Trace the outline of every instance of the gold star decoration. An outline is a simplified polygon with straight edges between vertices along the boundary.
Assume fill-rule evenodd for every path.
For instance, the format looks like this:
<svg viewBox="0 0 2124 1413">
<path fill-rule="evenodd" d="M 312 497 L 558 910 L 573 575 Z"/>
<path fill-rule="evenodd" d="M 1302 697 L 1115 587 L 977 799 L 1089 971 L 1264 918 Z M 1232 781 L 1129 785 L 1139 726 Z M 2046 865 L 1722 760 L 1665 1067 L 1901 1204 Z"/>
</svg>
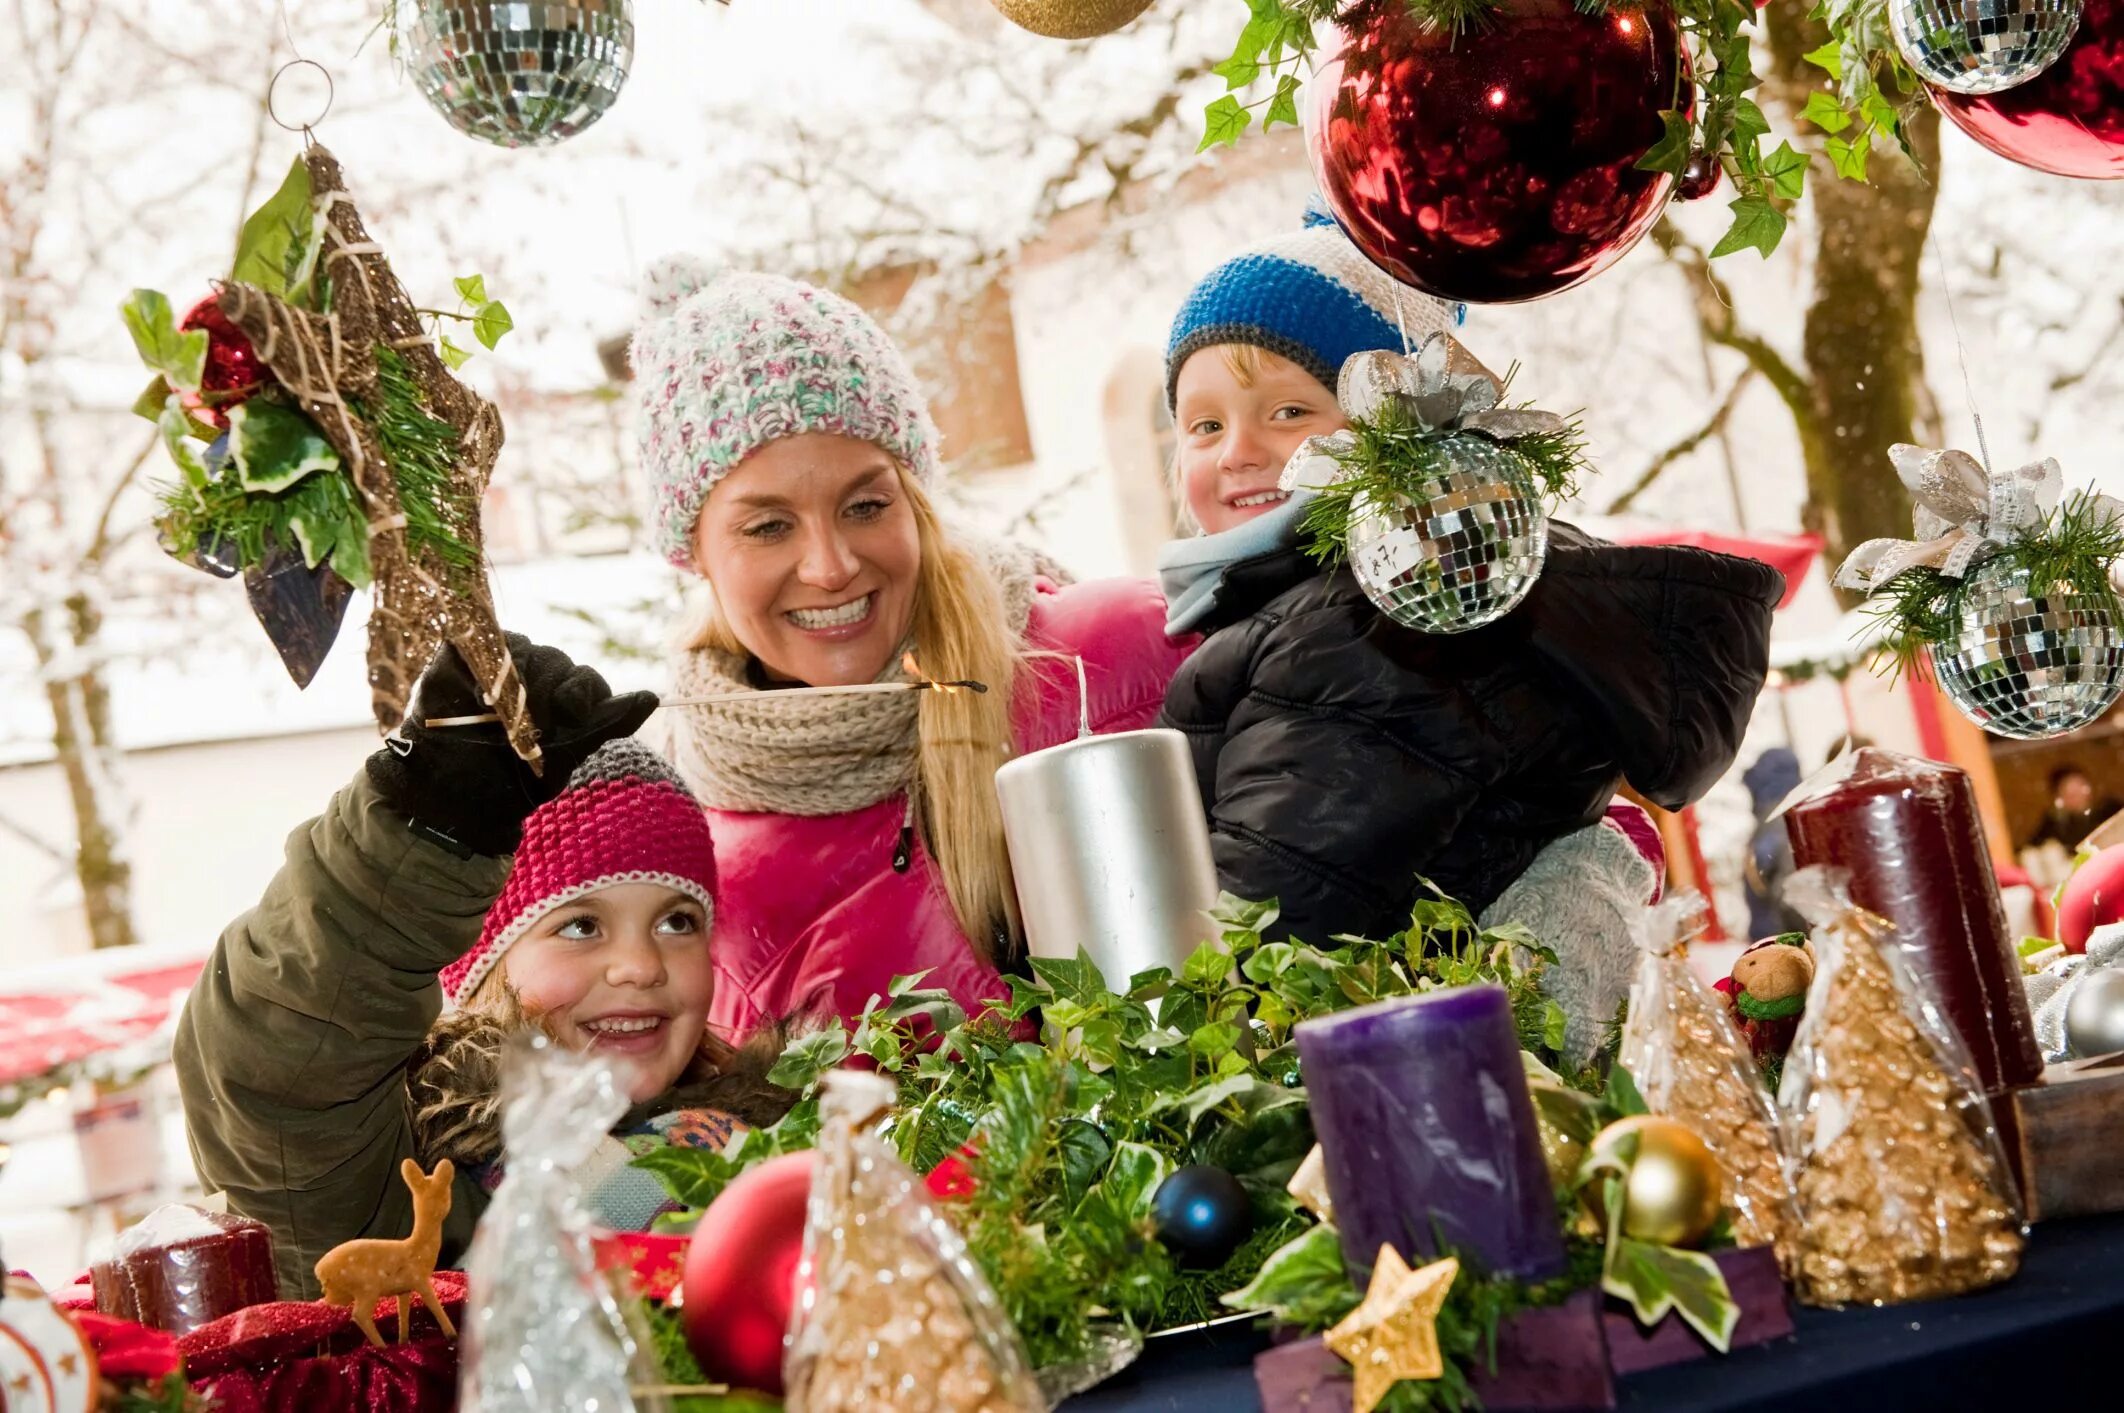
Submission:
<svg viewBox="0 0 2124 1413">
<path fill-rule="evenodd" d="M 62 1373 L 71 1378 L 78 1372 L 79 1354 L 69 1353 L 60 1356 L 56 1362 L 58 1367 Z"/>
<path fill-rule="evenodd" d="M 1312 1213 L 1323 1224 L 1333 1224 L 1333 1205 L 1327 1182 L 1322 1148 L 1316 1142 L 1287 1185 L 1287 1191 L 1301 1207 Z"/>
<path fill-rule="evenodd" d="M 30 1376 L 26 1373 L 18 1375 L 8 1383 L 8 1388 L 11 1393 L 26 1396 L 30 1390 L 31 1384 Z"/>
<path fill-rule="evenodd" d="M 1354 1377 L 1354 1413 L 1371 1413 L 1395 1384 L 1404 1380 L 1431 1380 L 1441 1377 L 1444 1365 L 1435 1322 L 1459 1270 L 1457 1259 L 1447 1258 L 1412 1271 L 1392 1247 L 1382 1243 L 1363 1303 L 1325 1335 L 1324 1344 L 1352 1366 Z"/>
</svg>

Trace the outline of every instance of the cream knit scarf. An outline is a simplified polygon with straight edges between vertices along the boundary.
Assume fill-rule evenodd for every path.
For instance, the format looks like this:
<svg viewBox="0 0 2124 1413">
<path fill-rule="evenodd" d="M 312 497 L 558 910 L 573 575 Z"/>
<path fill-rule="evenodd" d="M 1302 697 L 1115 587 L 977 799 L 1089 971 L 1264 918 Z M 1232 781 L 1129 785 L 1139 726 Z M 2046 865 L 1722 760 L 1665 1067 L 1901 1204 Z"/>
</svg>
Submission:
<svg viewBox="0 0 2124 1413">
<path fill-rule="evenodd" d="M 706 706 L 676 707 L 666 714 L 664 747 L 690 787 L 712 809 L 824 817 L 865 808 L 908 788 L 917 778 L 919 693 L 794 694 L 755 687 L 746 655 L 696 648 L 675 654 L 672 664 L 673 696 L 690 697 L 737 693 L 739 698 Z M 1068 583 L 1062 571 L 1033 550 L 953 528 L 950 539 L 984 565 L 999 588 L 1011 633 L 1022 640 L 1038 575 Z M 920 650 L 912 641 L 894 655 L 877 681 L 909 680 L 900 660 L 906 649 Z"/>
</svg>

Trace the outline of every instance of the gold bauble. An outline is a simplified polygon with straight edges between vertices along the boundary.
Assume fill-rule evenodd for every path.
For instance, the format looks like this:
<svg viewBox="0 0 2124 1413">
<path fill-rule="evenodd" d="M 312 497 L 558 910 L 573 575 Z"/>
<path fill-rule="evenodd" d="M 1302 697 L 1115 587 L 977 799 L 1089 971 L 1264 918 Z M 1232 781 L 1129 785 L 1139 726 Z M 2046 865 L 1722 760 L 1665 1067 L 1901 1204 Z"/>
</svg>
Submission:
<svg viewBox="0 0 2124 1413">
<path fill-rule="evenodd" d="M 1538 1136 L 1552 1185 L 1559 1191 L 1568 1191 L 1586 1154 L 1588 1145 L 1597 1131 L 1597 1102 L 1592 1096 L 1553 1084 L 1533 1080 L 1528 1086 L 1534 1104 Z"/>
<path fill-rule="evenodd" d="M 1703 1141 L 1687 1125 L 1665 1118 L 1645 1114 L 1611 1123 L 1594 1140 L 1593 1151 L 1605 1154 L 1629 1134 L 1637 1136 L 1637 1154 L 1626 1179 L 1621 1227 L 1623 1235 L 1657 1244 L 1689 1248 L 1702 1240 L 1715 1224 L 1722 1209 L 1722 1179 L 1717 1161 Z"/>
<path fill-rule="evenodd" d="M 1036 34 L 1059 39 L 1087 39 L 1112 33 L 1129 24 L 1149 8 L 1153 0 L 993 0 L 996 9 L 1010 22 Z"/>
</svg>

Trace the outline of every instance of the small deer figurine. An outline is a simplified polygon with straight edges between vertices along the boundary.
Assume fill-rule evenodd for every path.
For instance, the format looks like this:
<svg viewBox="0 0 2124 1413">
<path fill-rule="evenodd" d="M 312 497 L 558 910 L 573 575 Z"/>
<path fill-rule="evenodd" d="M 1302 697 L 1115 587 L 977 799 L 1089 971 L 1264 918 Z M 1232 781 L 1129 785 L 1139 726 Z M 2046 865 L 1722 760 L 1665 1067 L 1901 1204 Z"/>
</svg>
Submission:
<svg viewBox="0 0 2124 1413">
<path fill-rule="evenodd" d="M 397 1340 L 402 1344 L 407 1340 L 409 1299 L 416 1293 L 447 1335 L 457 1334 L 439 1301 L 431 1279 L 440 1251 L 442 1224 L 452 1205 L 453 1163 L 443 1158 L 429 1175 L 410 1157 L 401 1164 L 401 1174 L 412 1195 L 415 1217 L 412 1234 L 404 1240 L 358 1239 L 341 1244 L 321 1258 L 314 1269 L 326 1304 L 346 1306 L 372 1346 L 384 1346 L 374 1323 L 374 1304 L 384 1296 L 397 1296 Z"/>
</svg>

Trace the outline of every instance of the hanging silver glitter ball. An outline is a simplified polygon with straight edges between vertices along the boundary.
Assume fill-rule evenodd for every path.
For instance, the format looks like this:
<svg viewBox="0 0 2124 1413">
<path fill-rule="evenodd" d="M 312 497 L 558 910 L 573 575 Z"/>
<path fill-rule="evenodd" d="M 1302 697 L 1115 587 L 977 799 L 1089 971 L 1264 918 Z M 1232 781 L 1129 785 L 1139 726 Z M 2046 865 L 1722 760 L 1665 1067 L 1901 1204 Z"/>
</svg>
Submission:
<svg viewBox="0 0 2124 1413">
<path fill-rule="evenodd" d="M 1432 481 L 1427 499 L 1397 497 L 1392 505 L 1364 502 L 1350 524 L 1346 547 L 1356 578 L 1371 601 L 1396 622 L 1427 633 L 1448 634 L 1468 631 L 1503 617 L 1521 602 L 1538 578 L 1546 558 L 1549 523 L 1521 456 L 1486 436 L 1460 432 L 1435 443 L 1445 470 Z"/>
<path fill-rule="evenodd" d="M 1891 33 L 1906 63 L 1928 85 L 1955 93 L 1986 94 L 2011 88 L 2037 77 L 2061 56 L 2079 25 L 2084 0 L 1888 0 Z"/>
<path fill-rule="evenodd" d="M 634 34 L 628 0 L 415 0 L 402 39 L 408 69 L 423 95 L 454 127 L 471 136 L 508 148 L 560 143 L 596 123 L 615 103 L 632 63 Z"/>
<path fill-rule="evenodd" d="M 2106 969 L 2081 976 L 2067 1005 L 2064 1024 L 2068 1046 L 2075 1057 L 2086 1058 L 2124 1051 L 2124 970 Z"/>
<path fill-rule="evenodd" d="M 2064 590 L 2046 594 L 2034 590 L 2027 572 L 2001 556 L 1973 570 L 1968 577 L 1961 628 L 1954 643 L 1931 647 L 1931 658 L 1941 687 L 1962 712 L 1989 732 L 2013 738 L 2038 739 L 2072 731 L 2099 718 L 2124 690 L 2124 630 L 2110 601 Z"/>
</svg>

